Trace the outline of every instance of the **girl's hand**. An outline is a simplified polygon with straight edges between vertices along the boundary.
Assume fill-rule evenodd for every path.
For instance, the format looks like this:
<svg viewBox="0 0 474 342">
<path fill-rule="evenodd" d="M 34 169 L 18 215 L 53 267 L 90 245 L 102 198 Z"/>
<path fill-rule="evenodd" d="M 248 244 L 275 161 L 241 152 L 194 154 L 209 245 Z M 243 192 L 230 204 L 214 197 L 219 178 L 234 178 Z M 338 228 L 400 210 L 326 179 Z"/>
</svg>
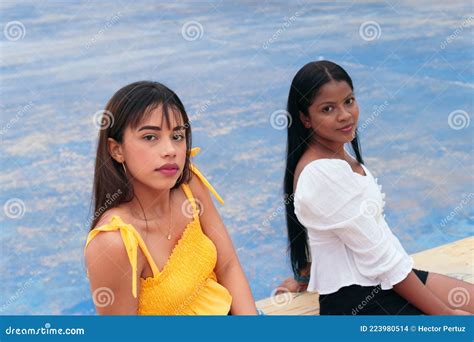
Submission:
<svg viewBox="0 0 474 342">
<path fill-rule="evenodd" d="M 298 282 L 294 278 L 290 277 L 283 281 L 283 283 L 278 286 L 276 291 L 275 294 L 276 295 L 287 292 L 298 292 L 305 291 L 307 287 L 307 284 Z"/>
</svg>

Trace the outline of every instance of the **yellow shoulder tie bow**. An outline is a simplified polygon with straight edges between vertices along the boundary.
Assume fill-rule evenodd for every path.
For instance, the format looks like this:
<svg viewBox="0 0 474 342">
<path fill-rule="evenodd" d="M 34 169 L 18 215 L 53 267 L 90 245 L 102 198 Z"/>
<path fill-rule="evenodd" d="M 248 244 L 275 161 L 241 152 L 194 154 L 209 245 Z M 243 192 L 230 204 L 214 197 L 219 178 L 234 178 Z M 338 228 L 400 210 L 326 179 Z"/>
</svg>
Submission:
<svg viewBox="0 0 474 342">
<path fill-rule="evenodd" d="M 205 185 L 221 204 L 224 205 L 224 201 L 214 188 L 198 169 L 193 163 L 190 163 L 190 169 Z M 191 149 L 191 151 L 190 156 L 193 157 L 197 155 L 200 151 L 201 149 L 198 147 L 196 147 Z"/>
</svg>

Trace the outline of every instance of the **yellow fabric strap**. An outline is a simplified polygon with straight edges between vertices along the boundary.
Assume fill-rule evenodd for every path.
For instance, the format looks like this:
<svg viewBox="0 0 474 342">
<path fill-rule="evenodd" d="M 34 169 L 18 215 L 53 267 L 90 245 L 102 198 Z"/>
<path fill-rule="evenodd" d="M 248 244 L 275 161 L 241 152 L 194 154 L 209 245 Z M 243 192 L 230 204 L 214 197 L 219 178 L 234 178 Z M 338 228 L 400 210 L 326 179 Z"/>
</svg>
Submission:
<svg viewBox="0 0 474 342">
<path fill-rule="evenodd" d="M 192 162 L 190 165 L 190 169 L 205 185 L 209 190 L 222 205 L 224 205 L 224 201 L 214 188 L 199 170 Z M 201 149 L 198 147 L 196 147 L 191 149 L 191 151 L 190 156 L 193 157 L 197 155 L 200 151 Z"/>
<path fill-rule="evenodd" d="M 149 262 L 154 276 L 156 276 L 159 272 L 144 242 L 141 237 L 135 229 L 129 225 L 123 224 L 115 225 L 117 224 L 109 224 L 92 229 L 88 236 L 85 248 L 86 248 L 90 241 L 101 231 L 113 231 L 119 229 L 121 234 L 132 269 L 132 293 L 135 299 L 137 297 L 137 258 L 138 244 L 141 248 Z"/>
<path fill-rule="evenodd" d="M 190 203 L 191 203 L 193 211 L 193 216 L 196 220 L 199 216 L 199 214 L 197 205 L 193 195 L 192 194 L 191 190 L 188 184 L 182 184 L 182 188 L 185 193 L 186 196 Z"/>
</svg>

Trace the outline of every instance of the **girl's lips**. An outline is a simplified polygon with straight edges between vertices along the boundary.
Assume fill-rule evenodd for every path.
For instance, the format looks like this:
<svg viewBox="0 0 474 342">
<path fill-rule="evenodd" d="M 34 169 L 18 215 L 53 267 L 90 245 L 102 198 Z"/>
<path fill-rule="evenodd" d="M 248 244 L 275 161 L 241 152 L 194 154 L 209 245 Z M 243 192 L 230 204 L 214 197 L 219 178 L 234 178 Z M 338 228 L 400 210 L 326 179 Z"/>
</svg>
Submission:
<svg viewBox="0 0 474 342">
<path fill-rule="evenodd" d="M 163 168 L 155 170 L 158 171 L 165 175 L 171 176 L 176 174 L 178 171 L 178 169 L 176 168 Z"/>
<path fill-rule="evenodd" d="M 176 174 L 179 170 L 179 168 L 177 164 L 175 163 L 167 163 L 158 168 L 159 169 L 155 169 L 155 171 L 158 171 L 167 176 L 172 176 Z"/>
<path fill-rule="evenodd" d="M 344 127 L 340 129 L 339 130 L 343 132 L 348 132 L 352 131 L 353 125 L 349 125 L 349 126 Z"/>
<path fill-rule="evenodd" d="M 179 170 L 179 168 L 177 164 L 175 163 L 168 163 L 163 165 L 159 168 L 154 170 L 157 171 L 158 171 L 167 176 L 172 176 L 176 174 Z"/>
</svg>

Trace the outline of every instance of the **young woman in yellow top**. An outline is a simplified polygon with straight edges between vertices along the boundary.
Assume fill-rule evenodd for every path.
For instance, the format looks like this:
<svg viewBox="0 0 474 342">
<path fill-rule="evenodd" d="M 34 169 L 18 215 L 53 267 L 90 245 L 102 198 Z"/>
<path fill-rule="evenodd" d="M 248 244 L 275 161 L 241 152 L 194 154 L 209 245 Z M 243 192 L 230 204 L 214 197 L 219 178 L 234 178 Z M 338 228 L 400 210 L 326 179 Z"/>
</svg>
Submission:
<svg viewBox="0 0 474 342">
<path fill-rule="evenodd" d="M 210 196 L 210 191 L 223 203 L 219 196 L 189 159 L 198 151 L 191 148 L 191 126 L 182 102 L 172 90 L 157 82 L 141 81 L 123 87 L 113 95 L 102 114 L 94 178 L 94 201 L 95 213 L 85 248 L 86 264 L 94 303 L 99 314 L 194 315 L 256 314 L 256 307 L 247 281 L 230 238 Z"/>
</svg>

